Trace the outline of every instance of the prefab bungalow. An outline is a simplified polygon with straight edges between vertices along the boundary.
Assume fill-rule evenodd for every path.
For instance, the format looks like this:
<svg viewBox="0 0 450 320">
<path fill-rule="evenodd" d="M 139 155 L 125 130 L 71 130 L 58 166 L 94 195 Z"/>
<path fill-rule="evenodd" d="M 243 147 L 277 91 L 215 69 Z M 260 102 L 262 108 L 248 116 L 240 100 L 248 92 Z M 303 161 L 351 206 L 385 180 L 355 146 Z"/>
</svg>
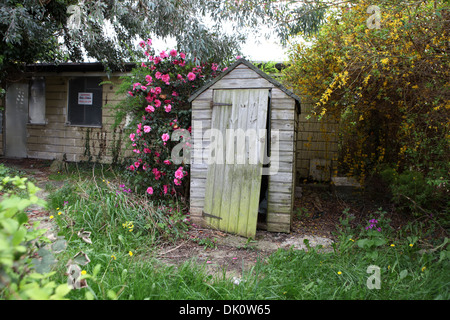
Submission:
<svg viewBox="0 0 450 320">
<path fill-rule="evenodd" d="M 7 83 L 6 93 L 2 102 L 4 111 L 1 115 L 0 128 L 0 154 L 9 158 L 19 158 L 56 159 L 76 162 L 86 160 L 105 162 L 111 162 L 113 158 L 118 156 L 117 143 L 121 138 L 121 130 L 111 131 L 111 125 L 114 121 L 111 106 L 120 101 L 121 97 L 116 95 L 116 91 L 120 82 L 119 77 L 126 74 L 134 65 L 127 64 L 125 72 L 106 74 L 102 63 L 63 63 L 61 64 L 44 64 L 28 65 L 25 72 L 17 76 L 15 80 Z"/>
</svg>

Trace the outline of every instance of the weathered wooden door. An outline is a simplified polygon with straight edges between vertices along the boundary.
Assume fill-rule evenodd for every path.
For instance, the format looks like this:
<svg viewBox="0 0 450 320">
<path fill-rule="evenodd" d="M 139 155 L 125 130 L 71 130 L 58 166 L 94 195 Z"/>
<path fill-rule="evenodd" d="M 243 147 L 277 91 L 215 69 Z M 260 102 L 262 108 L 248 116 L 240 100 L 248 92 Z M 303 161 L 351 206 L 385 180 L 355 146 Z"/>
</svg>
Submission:
<svg viewBox="0 0 450 320">
<path fill-rule="evenodd" d="M 28 83 L 13 83 L 8 86 L 5 100 L 6 104 L 5 113 L 5 156 L 15 158 L 27 158 L 27 133 L 28 111 Z"/>
<path fill-rule="evenodd" d="M 269 89 L 241 89 L 237 90 L 214 90 L 209 155 L 203 215 L 208 224 L 217 229 L 231 233 L 254 238 L 256 231 L 262 172 L 262 155 L 264 151 L 266 138 L 266 124 L 269 93 Z"/>
</svg>

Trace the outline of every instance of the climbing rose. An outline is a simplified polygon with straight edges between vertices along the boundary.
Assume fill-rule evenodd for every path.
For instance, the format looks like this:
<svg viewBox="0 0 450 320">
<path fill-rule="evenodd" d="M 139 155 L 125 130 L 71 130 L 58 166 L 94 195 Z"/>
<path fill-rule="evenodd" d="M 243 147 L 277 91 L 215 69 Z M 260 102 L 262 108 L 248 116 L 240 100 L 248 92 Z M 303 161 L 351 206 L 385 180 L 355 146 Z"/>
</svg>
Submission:
<svg viewBox="0 0 450 320">
<path fill-rule="evenodd" d="M 165 133 L 161 136 L 163 141 L 168 141 L 170 137 L 169 134 Z"/>
<path fill-rule="evenodd" d="M 145 133 L 149 133 L 151 131 L 151 127 L 146 125 L 144 127 L 144 131 Z"/>
<path fill-rule="evenodd" d="M 184 175 L 183 174 L 183 167 L 179 167 L 176 171 L 175 173 L 175 177 L 178 179 L 182 179 Z"/>
<path fill-rule="evenodd" d="M 152 187 L 148 187 L 147 189 L 147 193 L 149 194 L 153 194 L 153 188 Z"/>
<path fill-rule="evenodd" d="M 193 72 L 189 72 L 187 76 L 188 80 L 192 81 L 195 80 L 196 76 Z"/>
<path fill-rule="evenodd" d="M 167 112 L 167 113 L 171 111 L 171 107 L 173 107 L 169 104 L 164 107 L 166 112 Z"/>
</svg>

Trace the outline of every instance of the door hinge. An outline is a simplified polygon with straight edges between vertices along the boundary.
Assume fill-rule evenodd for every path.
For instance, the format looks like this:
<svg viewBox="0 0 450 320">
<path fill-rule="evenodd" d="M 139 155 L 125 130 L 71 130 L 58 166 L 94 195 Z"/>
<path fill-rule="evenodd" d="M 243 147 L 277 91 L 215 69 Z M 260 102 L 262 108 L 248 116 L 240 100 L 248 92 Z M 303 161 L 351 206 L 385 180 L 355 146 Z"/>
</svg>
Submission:
<svg viewBox="0 0 450 320">
<path fill-rule="evenodd" d="M 217 216 L 212 215 L 204 212 L 205 211 L 202 211 L 202 215 L 205 217 L 208 217 L 217 219 L 222 220 L 222 218 Z"/>
</svg>

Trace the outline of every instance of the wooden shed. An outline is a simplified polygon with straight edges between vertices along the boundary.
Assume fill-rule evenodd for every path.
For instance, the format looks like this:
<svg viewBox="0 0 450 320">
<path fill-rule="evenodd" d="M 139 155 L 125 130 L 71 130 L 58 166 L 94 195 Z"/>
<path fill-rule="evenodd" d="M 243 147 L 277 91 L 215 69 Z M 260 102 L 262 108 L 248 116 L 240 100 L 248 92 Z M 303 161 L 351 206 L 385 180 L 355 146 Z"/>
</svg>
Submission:
<svg viewBox="0 0 450 320">
<path fill-rule="evenodd" d="M 293 210 L 295 184 L 296 144 L 298 121 L 300 110 L 300 98 L 269 76 L 244 59 L 239 59 L 222 74 L 195 92 L 189 99 L 192 106 L 192 130 L 190 208 L 191 218 L 193 222 L 230 233 L 254 238 L 257 228 L 275 232 L 290 232 Z"/>
</svg>

